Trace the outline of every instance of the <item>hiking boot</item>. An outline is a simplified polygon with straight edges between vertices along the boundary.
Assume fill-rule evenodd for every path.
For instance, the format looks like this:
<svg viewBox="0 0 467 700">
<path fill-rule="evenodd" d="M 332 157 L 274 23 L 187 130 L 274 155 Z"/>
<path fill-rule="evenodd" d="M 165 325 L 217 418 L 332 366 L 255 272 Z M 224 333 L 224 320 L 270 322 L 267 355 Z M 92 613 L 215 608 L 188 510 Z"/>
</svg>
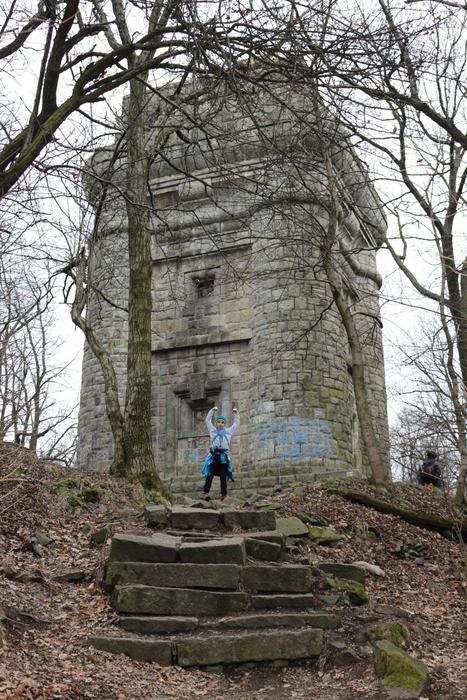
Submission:
<svg viewBox="0 0 467 700">
<path fill-rule="evenodd" d="M 209 501 L 211 500 L 210 496 L 208 492 L 203 492 L 202 496 L 202 500 Z"/>
</svg>

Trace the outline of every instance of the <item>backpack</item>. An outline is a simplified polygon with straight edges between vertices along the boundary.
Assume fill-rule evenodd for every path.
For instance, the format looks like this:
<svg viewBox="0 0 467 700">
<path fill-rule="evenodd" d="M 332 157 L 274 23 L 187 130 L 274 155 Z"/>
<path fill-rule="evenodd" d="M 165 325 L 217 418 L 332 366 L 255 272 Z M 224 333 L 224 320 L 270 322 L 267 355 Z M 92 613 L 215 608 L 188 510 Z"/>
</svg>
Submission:
<svg viewBox="0 0 467 700">
<path fill-rule="evenodd" d="M 435 463 L 431 461 L 427 462 L 424 462 L 423 465 L 422 470 L 424 474 L 433 475 L 435 474 Z"/>
</svg>

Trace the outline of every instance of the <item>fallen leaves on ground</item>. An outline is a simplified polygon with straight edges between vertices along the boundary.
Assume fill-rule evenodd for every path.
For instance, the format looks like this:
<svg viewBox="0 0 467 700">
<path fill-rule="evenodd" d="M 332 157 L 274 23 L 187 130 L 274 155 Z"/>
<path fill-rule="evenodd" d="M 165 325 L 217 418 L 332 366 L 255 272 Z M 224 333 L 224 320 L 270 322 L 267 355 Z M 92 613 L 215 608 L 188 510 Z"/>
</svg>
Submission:
<svg viewBox="0 0 467 700">
<path fill-rule="evenodd" d="M 27 450 L 0 443 L 0 608 L 21 613 L 6 618 L 2 623 L 6 631 L 4 647 L 0 647 L 0 700 L 170 700 L 174 698 L 200 697 L 215 700 L 324 700 L 383 699 L 370 662 L 348 667 L 315 666 L 310 663 L 277 670 L 266 667 L 215 674 L 175 667 L 165 668 L 93 650 L 86 645 L 87 636 L 112 625 L 115 616 L 98 583 L 109 545 L 97 546 L 90 543 L 90 531 L 108 524 L 114 530 L 146 531 L 142 516 L 144 497 L 140 490 L 124 481 L 89 472 L 67 471 L 35 458 Z M 412 632 L 411 654 L 422 659 L 430 668 L 431 684 L 425 695 L 430 700 L 460 700 L 464 697 L 467 668 L 465 640 L 465 575 L 459 544 L 396 518 L 346 501 L 318 486 L 300 488 L 299 494 L 288 488 L 273 496 L 278 505 L 277 515 L 305 514 L 328 521 L 346 538 L 331 548 L 305 541 L 299 555 L 314 564 L 324 561 L 352 562 L 360 559 L 382 567 L 385 577 L 366 577 L 371 607 L 340 609 L 349 634 L 379 610 L 396 609 Z M 447 512 L 451 506 L 437 494 L 418 487 L 392 486 L 387 496 L 414 508 L 424 508 L 432 512 Z M 90 483 L 102 493 L 99 502 L 73 509 L 67 504 L 68 480 Z M 83 572 L 81 581 L 58 580 L 53 577 L 71 571 Z M 38 580 L 23 583 L 13 577 L 15 570 L 27 574 L 38 573 Z M 51 541 L 46 545 L 38 542 L 37 532 L 45 533 Z"/>
</svg>

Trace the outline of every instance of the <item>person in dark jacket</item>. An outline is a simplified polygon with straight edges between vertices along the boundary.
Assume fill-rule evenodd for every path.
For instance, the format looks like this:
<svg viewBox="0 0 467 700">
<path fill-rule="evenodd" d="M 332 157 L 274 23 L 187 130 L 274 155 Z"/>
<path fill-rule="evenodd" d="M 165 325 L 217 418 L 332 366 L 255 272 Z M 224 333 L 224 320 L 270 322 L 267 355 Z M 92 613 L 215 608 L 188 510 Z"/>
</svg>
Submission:
<svg viewBox="0 0 467 700">
<path fill-rule="evenodd" d="M 432 485 L 441 488 L 442 484 L 441 476 L 441 472 L 436 453 L 430 450 L 428 450 L 425 458 L 417 474 L 418 483 L 422 485 Z"/>
</svg>

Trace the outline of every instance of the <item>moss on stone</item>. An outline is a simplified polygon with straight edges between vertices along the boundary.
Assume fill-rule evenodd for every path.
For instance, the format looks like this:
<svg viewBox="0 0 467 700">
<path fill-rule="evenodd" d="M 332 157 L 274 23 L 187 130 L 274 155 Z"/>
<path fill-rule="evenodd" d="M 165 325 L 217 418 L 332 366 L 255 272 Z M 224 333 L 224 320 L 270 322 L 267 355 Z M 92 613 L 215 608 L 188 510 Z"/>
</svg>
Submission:
<svg viewBox="0 0 467 700">
<path fill-rule="evenodd" d="M 328 575 L 324 578 L 329 588 L 346 593 L 351 604 L 354 605 L 362 605 L 368 603 L 369 599 L 363 584 L 359 582 L 347 579 L 340 578 Z"/>
<path fill-rule="evenodd" d="M 295 517 L 291 517 L 287 518 L 276 518 L 276 529 L 278 530 L 287 536 L 295 537 L 306 536 L 308 533 L 308 528 L 299 518 Z"/>
<path fill-rule="evenodd" d="M 422 691 L 428 679 L 428 670 L 424 663 L 411 657 L 404 651 L 386 639 L 375 643 L 374 658 L 374 663 L 376 674 L 380 678 L 383 689 L 393 694 L 397 690 L 399 697 L 418 697 Z"/>
<path fill-rule="evenodd" d="M 281 507 L 279 503 L 275 502 L 272 502 L 268 503 L 259 505 L 259 509 L 262 511 L 275 511 L 279 509 Z"/>
<path fill-rule="evenodd" d="M 366 579 L 366 574 L 365 570 L 355 565 L 336 562 L 324 562 L 319 565 L 320 569 L 325 572 L 325 574 L 333 576 L 339 579 L 349 580 L 358 582 L 364 586 Z"/>
<path fill-rule="evenodd" d="M 407 647 L 410 642 L 410 633 L 406 626 L 399 622 L 389 621 L 390 622 L 376 623 L 369 626 L 364 630 L 364 636 L 372 643 L 383 640 L 391 641 L 396 647 Z"/>
<path fill-rule="evenodd" d="M 321 544 L 332 544 L 341 541 L 345 537 L 330 529 L 330 528 L 319 526 L 309 526 L 308 528 L 310 537 L 314 540 Z"/>
</svg>

